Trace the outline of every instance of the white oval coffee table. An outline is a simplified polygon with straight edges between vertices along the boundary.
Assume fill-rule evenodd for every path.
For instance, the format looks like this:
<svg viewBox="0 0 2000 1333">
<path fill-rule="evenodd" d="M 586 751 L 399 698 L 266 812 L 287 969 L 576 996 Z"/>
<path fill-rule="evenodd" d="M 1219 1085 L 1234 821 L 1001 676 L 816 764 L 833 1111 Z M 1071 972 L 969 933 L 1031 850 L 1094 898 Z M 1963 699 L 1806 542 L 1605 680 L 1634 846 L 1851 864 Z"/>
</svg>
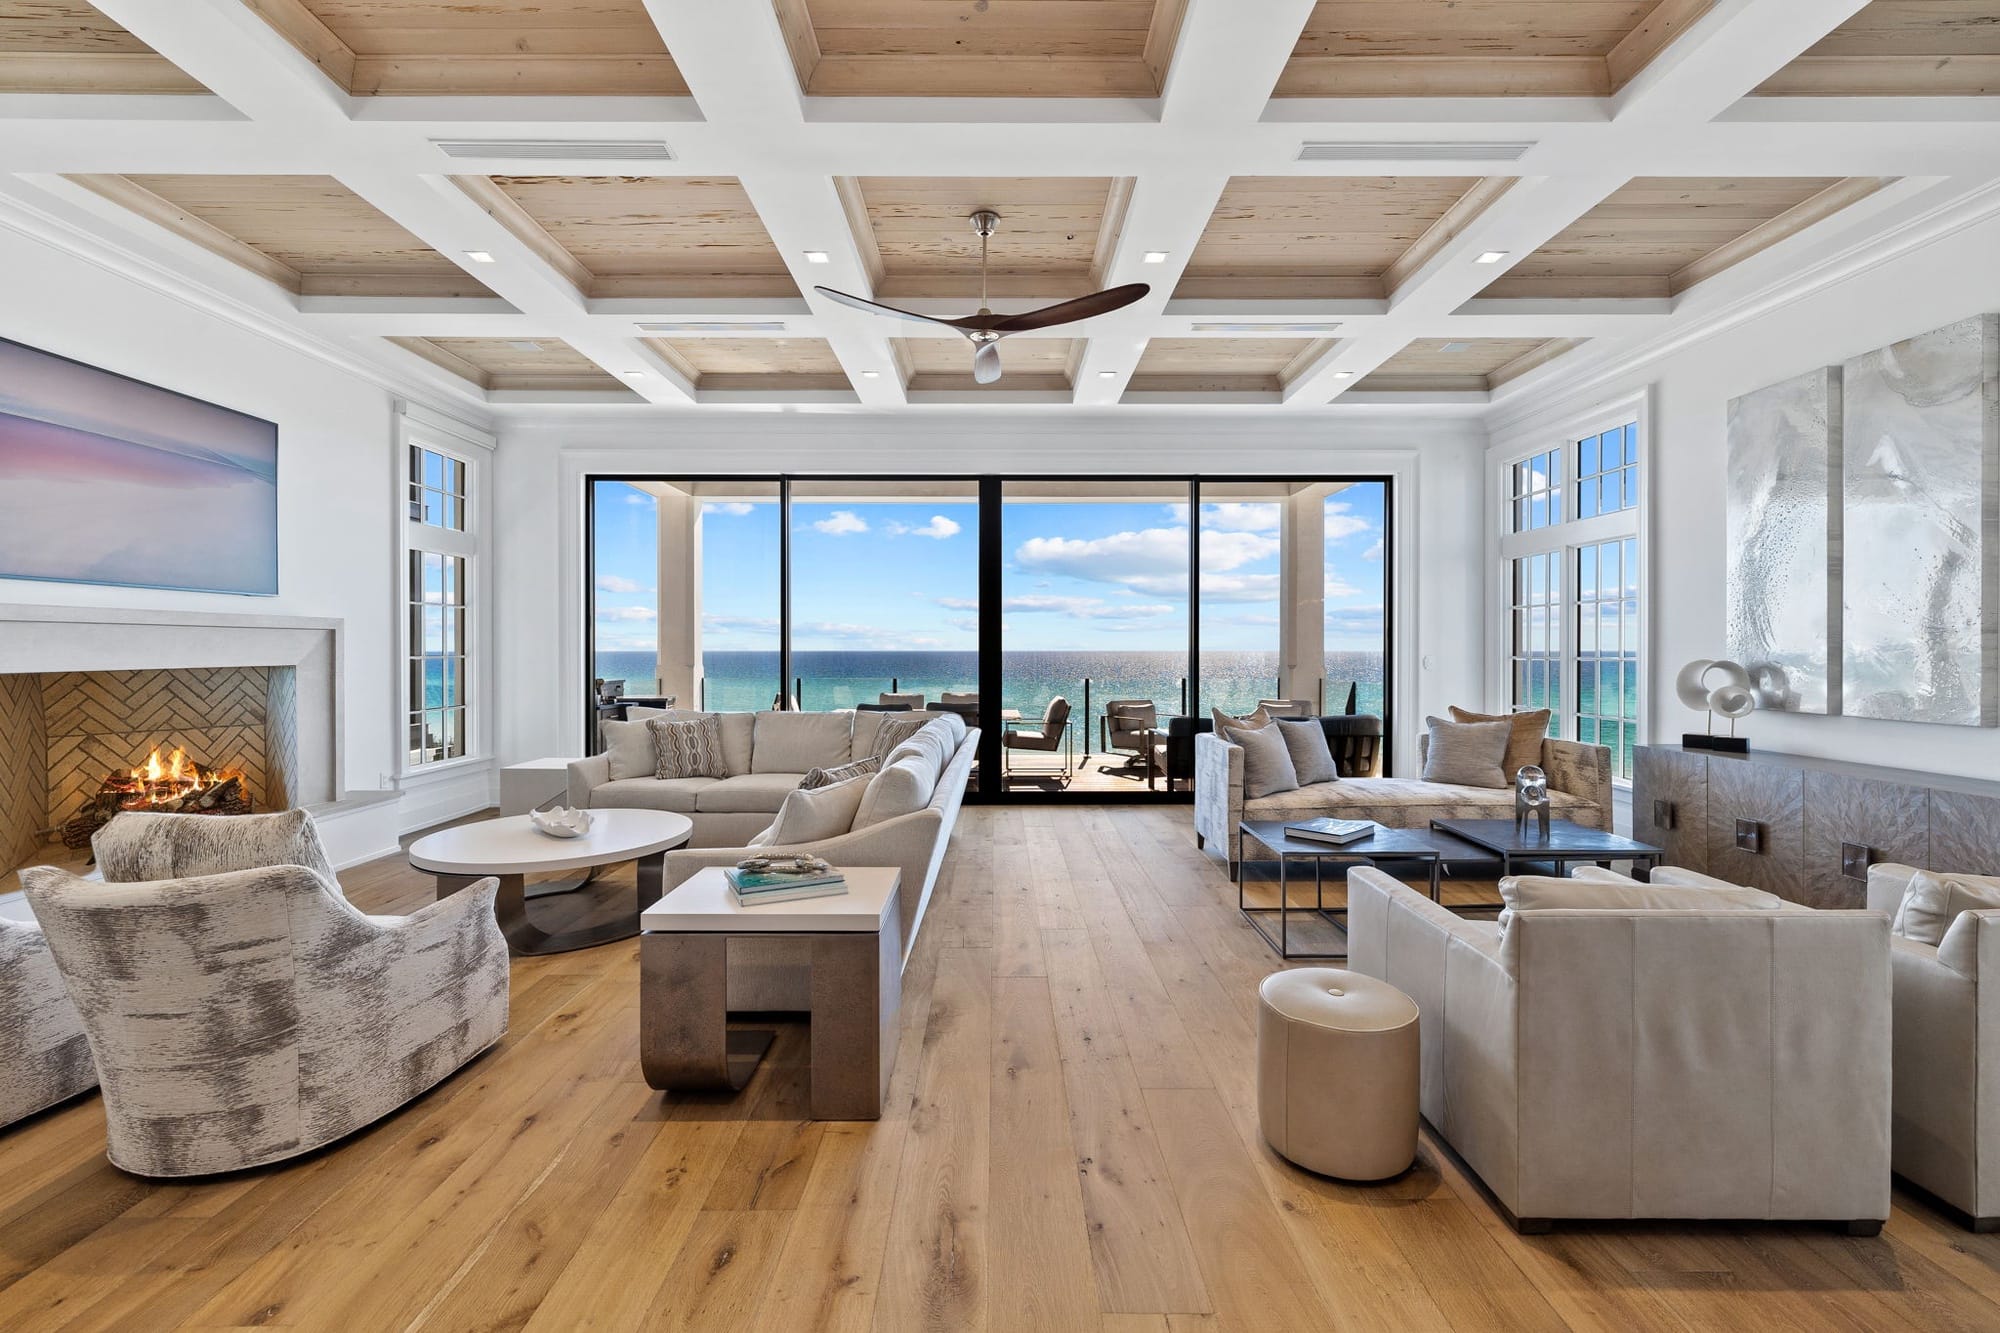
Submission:
<svg viewBox="0 0 2000 1333">
<path fill-rule="evenodd" d="M 495 914 L 513 952 L 524 956 L 566 952 L 633 937 L 639 933 L 639 913 L 662 896 L 665 851 L 686 844 L 692 832 L 691 820 L 680 814 L 649 810 L 595 809 L 590 831 L 579 838 L 555 839 L 536 830 L 527 816 L 514 816 L 454 826 L 420 838 L 408 850 L 410 865 L 435 876 L 440 899 L 489 876 L 500 880 Z M 526 875 L 581 869 L 591 870 L 628 861 L 637 861 L 637 897 L 631 914 L 594 926 L 552 934 L 531 923 L 526 913 Z"/>
</svg>

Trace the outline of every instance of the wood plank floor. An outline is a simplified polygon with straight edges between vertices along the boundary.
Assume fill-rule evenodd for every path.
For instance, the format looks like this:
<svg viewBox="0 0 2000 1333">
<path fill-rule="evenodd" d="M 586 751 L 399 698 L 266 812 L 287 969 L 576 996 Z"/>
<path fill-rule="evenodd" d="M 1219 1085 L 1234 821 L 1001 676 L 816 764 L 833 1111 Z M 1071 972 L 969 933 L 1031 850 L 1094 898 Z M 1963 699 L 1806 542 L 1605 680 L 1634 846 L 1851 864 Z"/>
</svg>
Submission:
<svg viewBox="0 0 2000 1333">
<path fill-rule="evenodd" d="M 93 1095 L 0 1134 L 0 1329 L 881 1330 L 1698 1329 L 2000 1328 L 2000 1236 L 1972 1236 L 1902 1189 L 1882 1237 L 1856 1240 L 1819 1227 L 1603 1225 L 1520 1239 L 1428 1136 L 1410 1174 L 1374 1188 L 1333 1183 L 1291 1168 L 1261 1144 L 1254 1106 L 1254 987 L 1277 961 L 1238 916 L 1220 864 L 1195 850 L 1184 807 L 967 808 L 907 976 L 893 1094 L 880 1123 L 816 1124 L 805 1120 L 804 1028 L 790 1026 L 741 1096 L 662 1098 L 637 1072 L 637 944 L 514 963 L 512 1028 L 503 1045 L 389 1120 L 294 1165 L 190 1183 L 152 1184 L 121 1175 L 104 1161 L 101 1103 Z M 429 899 L 429 883 L 394 857 L 344 874 L 351 897 L 369 912 L 405 911 Z M 631 892 L 630 869 L 609 878 L 604 894 Z"/>
</svg>

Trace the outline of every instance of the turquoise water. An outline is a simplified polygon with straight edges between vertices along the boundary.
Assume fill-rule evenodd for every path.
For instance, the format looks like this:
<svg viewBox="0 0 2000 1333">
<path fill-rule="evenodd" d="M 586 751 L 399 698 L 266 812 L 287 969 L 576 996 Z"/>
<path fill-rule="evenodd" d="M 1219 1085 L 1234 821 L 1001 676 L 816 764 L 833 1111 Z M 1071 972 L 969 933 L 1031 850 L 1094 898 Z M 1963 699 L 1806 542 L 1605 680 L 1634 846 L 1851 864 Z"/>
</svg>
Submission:
<svg viewBox="0 0 2000 1333">
<path fill-rule="evenodd" d="M 1163 716 L 1218 706 L 1235 713 L 1247 712 L 1278 689 L 1278 662 L 1276 653 L 1238 652 L 1203 653 L 1200 680 L 1187 680 L 1184 652 L 1012 652 L 1004 654 L 1002 707 L 1018 709 L 1024 717 L 1039 716 L 1056 695 L 1069 699 L 1073 715 L 1095 735 L 1106 700 L 1151 699 Z M 793 676 L 802 709 L 821 712 L 874 702 L 892 686 L 936 700 L 943 692 L 968 693 L 979 690 L 978 654 L 971 652 L 824 651 L 793 653 Z M 704 655 L 704 698 L 682 701 L 721 711 L 768 709 L 779 693 L 779 660 L 776 652 L 711 652 Z M 1325 711 L 1341 711 L 1350 683 L 1358 684 L 1357 712 L 1381 714 L 1382 702 L 1381 655 L 1374 653 L 1328 654 Z M 641 694 L 657 689 L 657 656 L 652 652 L 597 653 L 595 676 L 626 680 L 628 693 Z M 1085 681 L 1089 681 L 1090 715 L 1083 717 Z"/>
</svg>

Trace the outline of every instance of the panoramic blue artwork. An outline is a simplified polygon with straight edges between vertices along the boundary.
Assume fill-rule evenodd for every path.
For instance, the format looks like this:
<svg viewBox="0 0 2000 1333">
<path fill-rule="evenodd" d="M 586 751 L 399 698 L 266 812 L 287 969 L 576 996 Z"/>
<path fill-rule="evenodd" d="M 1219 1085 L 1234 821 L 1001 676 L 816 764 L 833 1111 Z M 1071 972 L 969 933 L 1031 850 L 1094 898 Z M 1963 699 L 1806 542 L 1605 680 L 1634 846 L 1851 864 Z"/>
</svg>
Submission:
<svg viewBox="0 0 2000 1333">
<path fill-rule="evenodd" d="M 276 424 L 0 338 L 0 577 L 273 596 L 278 590 L 277 507 L 277 429 Z"/>
</svg>

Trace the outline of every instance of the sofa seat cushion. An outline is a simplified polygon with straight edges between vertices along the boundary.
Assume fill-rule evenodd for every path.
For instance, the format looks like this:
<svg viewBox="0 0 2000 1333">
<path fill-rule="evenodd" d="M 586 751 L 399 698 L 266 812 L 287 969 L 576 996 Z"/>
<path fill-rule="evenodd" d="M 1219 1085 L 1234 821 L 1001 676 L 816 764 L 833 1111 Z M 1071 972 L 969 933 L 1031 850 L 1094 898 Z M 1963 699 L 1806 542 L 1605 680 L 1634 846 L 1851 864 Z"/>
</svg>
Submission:
<svg viewBox="0 0 2000 1333">
<path fill-rule="evenodd" d="M 786 797 L 803 781 L 804 773 L 756 773 L 723 779 L 702 791 L 695 808 L 701 813 L 761 813 L 776 814 L 783 805 Z"/>
<path fill-rule="evenodd" d="M 1424 828 L 1434 819 L 1512 818 L 1514 799 L 1512 789 L 1481 788 L 1408 779 L 1352 777 L 1243 801 L 1243 819 L 1297 818 L 1308 814 L 1372 820 L 1389 827 Z M 1598 813 L 1590 802 L 1569 792 L 1549 791 L 1552 816 L 1593 827 Z"/>
<path fill-rule="evenodd" d="M 729 779 L 696 777 L 661 780 L 650 776 L 615 780 L 596 786 L 591 793 L 591 805 L 596 808 L 618 808 L 651 809 L 684 814 L 695 813 L 699 792 Z"/>
</svg>

